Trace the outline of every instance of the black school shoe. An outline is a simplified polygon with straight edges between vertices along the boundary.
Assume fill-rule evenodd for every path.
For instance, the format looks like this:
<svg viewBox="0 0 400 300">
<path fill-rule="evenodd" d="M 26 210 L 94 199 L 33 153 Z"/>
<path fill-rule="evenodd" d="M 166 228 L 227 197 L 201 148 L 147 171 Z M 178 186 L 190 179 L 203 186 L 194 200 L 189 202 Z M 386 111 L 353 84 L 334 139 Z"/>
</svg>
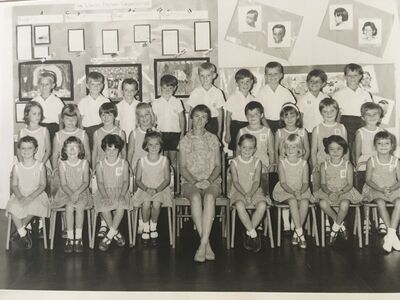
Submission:
<svg viewBox="0 0 400 300">
<path fill-rule="evenodd" d="M 261 239 L 259 233 L 255 238 L 251 238 L 253 246 L 252 252 L 253 251 L 255 253 L 259 252 L 261 249 Z"/>
<path fill-rule="evenodd" d="M 151 245 L 155 247 L 158 246 L 158 234 L 157 230 L 152 230 L 154 231 L 150 231 L 150 235 Z"/>
<path fill-rule="evenodd" d="M 251 251 L 253 251 L 254 247 L 254 242 L 252 238 L 245 232 L 243 232 L 243 246 L 246 250 Z"/>
<path fill-rule="evenodd" d="M 21 241 L 23 245 L 23 247 L 27 250 L 31 249 L 32 247 L 32 240 L 31 235 L 29 230 L 27 230 L 27 232 L 25 236 L 23 237 L 21 237 Z"/>
<path fill-rule="evenodd" d="M 66 239 L 64 246 L 64 253 L 72 253 L 74 250 L 74 240 L 72 239 Z"/>
<path fill-rule="evenodd" d="M 82 239 L 76 239 L 74 245 L 73 249 L 75 253 L 82 253 L 84 252 L 83 243 Z"/>
</svg>

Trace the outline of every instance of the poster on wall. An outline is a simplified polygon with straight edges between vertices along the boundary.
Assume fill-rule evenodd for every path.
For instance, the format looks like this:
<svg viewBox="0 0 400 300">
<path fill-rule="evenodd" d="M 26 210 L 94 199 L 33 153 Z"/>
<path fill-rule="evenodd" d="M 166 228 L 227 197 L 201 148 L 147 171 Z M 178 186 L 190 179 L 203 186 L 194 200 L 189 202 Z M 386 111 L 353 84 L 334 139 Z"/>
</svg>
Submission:
<svg viewBox="0 0 400 300">
<path fill-rule="evenodd" d="M 32 26 L 30 25 L 19 25 L 17 26 L 16 27 L 16 37 L 17 59 L 19 60 L 27 60 L 32 59 Z"/>
<path fill-rule="evenodd" d="M 127 78 L 131 78 L 135 79 L 138 83 L 138 93 L 136 94 L 136 98 L 138 101 L 142 101 L 142 68 L 141 64 L 106 64 L 102 65 L 86 65 L 85 68 L 86 76 L 91 72 L 97 72 L 101 73 L 104 77 L 104 88 L 102 94 L 109 99 L 114 102 L 118 102 L 123 99 L 122 90 L 122 84 L 123 80 Z"/>
<path fill-rule="evenodd" d="M 56 96 L 65 101 L 73 100 L 74 96 L 73 91 L 73 70 L 71 61 L 57 60 L 48 60 L 43 62 L 39 61 L 32 61 L 19 63 L 18 67 L 19 87 L 19 101 L 28 101 L 40 94 L 39 88 L 40 78 L 43 73 L 50 73 L 57 80 L 53 92 Z"/>
<path fill-rule="evenodd" d="M 237 45 L 282 59 L 288 60 L 291 55 L 293 49 L 302 24 L 303 17 L 281 9 L 249 0 L 239 0 L 236 6 L 224 39 Z"/>
</svg>

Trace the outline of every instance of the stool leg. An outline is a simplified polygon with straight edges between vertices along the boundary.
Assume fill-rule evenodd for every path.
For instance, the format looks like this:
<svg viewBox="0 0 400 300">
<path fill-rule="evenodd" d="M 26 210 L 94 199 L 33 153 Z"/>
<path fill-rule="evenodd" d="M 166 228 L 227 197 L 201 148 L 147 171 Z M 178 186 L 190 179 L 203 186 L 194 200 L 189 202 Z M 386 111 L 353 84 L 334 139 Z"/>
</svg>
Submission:
<svg viewBox="0 0 400 300">
<path fill-rule="evenodd" d="M 315 236 L 316 244 L 318 247 L 320 246 L 319 239 L 317 223 L 317 219 L 316 214 L 315 207 L 312 207 L 311 210 L 312 215 L 313 229 Z"/>
<path fill-rule="evenodd" d="M 131 212 L 128 208 L 126 211 L 127 214 L 128 224 L 129 243 L 129 247 L 131 247 L 132 243 L 132 229 L 131 218 L 130 216 Z"/>
<path fill-rule="evenodd" d="M 310 237 L 311 234 L 311 230 L 310 219 L 310 214 L 307 214 L 306 221 L 306 227 L 307 233 Z"/>
<path fill-rule="evenodd" d="M 361 218 L 361 214 L 360 207 L 356 207 L 357 225 L 358 230 L 359 246 L 360 250 L 363 247 L 362 236 Z"/>
<path fill-rule="evenodd" d="M 356 209 L 355 217 L 354 222 L 353 231 L 353 235 L 356 235 L 358 231 L 357 230 L 358 221 L 357 223 L 358 216 L 357 213 L 358 215 L 358 210 Z"/>
<path fill-rule="evenodd" d="M 92 236 L 91 247 L 89 248 L 94 249 L 95 242 L 96 228 L 96 223 L 98 214 L 95 210 L 93 214 L 92 227 Z"/>
<path fill-rule="evenodd" d="M 370 228 L 369 223 L 370 213 L 370 209 L 367 205 L 365 208 L 366 215 L 365 217 L 366 223 L 365 240 L 366 247 L 367 246 L 369 245 L 369 226 Z"/>
<path fill-rule="evenodd" d="M 232 213 L 231 220 L 232 224 L 231 235 L 231 246 L 232 250 L 234 248 L 235 232 L 236 215 L 236 210 L 233 206 L 232 208 Z"/>
<path fill-rule="evenodd" d="M 281 245 L 281 223 L 282 219 L 281 221 L 282 215 L 282 208 L 278 207 L 278 218 L 277 222 L 278 224 L 278 229 L 277 246 L 280 247 Z"/>
<path fill-rule="evenodd" d="M 43 235 L 44 245 L 44 249 L 47 249 L 47 237 L 46 222 L 46 218 L 42 217 L 43 229 Z"/>
<path fill-rule="evenodd" d="M 55 225 L 56 221 L 57 211 L 53 211 L 51 212 L 50 221 L 50 249 L 53 250 L 54 248 L 55 230 Z"/>
<path fill-rule="evenodd" d="M 92 224 L 91 215 L 91 211 L 89 208 L 87 211 L 87 220 L 88 232 L 89 248 L 92 242 Z"/>
<path fill-rule="evenodd" d="M 132 236 L 133 234 L 132 245 L 133 246 L 137 245 L 136 244 L 137 231 L 138 221 L 138 214 L 139 208 L 135 208 L 133 214 L 133 222 L 132 220 L 133 229 Z"/>
<path fill-rule="evenodd" d="M 173 242 L 172 229 L 172 223 L 171 219 L 172 211 L 171 213 L 172 208 L 171 207 L 167 207 L 168 215 L 168 224 L 169 234 L 170 246 L 173 246 Z"/>
<path fill-rule="evenodd" d="M 379 225 L 377 207 L 373 207 L 373 216 L 375 223 L 375 228 L 378 229 Z"/>
<path fill-rule="evenodd" d="M 272 226 L 272 222 L 271 217 L 270 210 L 271 209 L 267 208 L 268 227 L 270 242 L 270 243 L 271 248 L 274 248 L 274 242 Z"/>
<path fill-rule="evenodd" d="M 173 202 L 172 211 L 172 230 L 173 246 L 172 244 L 173 249 L 175 249 L 176 243 L 176 209 L 175 202 Z"/>
<path fill-rule="evenodd" d="M 325 216 L 323 211 L 321 208 L 321 245 L 323 249 L 325 246 Z"/>
<path fill-rule="evenodd" d="M 12 223 L 11 215 L 12 214 L 8 213 L 8 224 L 7 229 L 6 246 L 6 250 L 9 250 L 10 243 L 10 239 Z"/>
<path fill-rule="evenodd" d="M 230 248 L 230 213 L 229 200 L 226 204 L 225 208 L 226 214 L 225 224 L 226 232 L 227 230 L 226 235 L 227 240 L 226 243 L 228 251 Z"/>
</svg>

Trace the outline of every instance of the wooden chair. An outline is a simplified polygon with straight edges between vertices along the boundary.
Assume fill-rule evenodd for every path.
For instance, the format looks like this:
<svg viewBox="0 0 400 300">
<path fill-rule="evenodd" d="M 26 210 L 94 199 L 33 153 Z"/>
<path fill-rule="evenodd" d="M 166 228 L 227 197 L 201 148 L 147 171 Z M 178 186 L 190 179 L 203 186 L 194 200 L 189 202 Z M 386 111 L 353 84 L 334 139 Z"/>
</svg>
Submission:
<svg viewBox="0 0 400 300">
<path fill-rule="evenodd" d="M 226 248 L 230 249 L 230 206 L 230 202 L 226 195 L 226 154 L 222 153 L 221 173 L 222 181 L 222 195 L 216 198 L 215 206 L 220 208 L 220 213 L 214 216 L 222 221 L 222 238 L 226 237 L 227 241 Z M 186 198 L 181 195 L 180 172 L 179 160 L 178 158 L 177 171 L 177 181 L 176 194 L 173 200 L 172 217 L 173 222 L 172 226 L 173 238 L 173 248 L 175 248 L 176 242 L 176 236 L 179 236 L 179 225 L 177 229 L 177 220 L 179 223 L 182 219 L 191 217 L 191 214 L 187 211 L 179 209 L 185 207 L 190 207 L 190 201 Z"/>
</svg>

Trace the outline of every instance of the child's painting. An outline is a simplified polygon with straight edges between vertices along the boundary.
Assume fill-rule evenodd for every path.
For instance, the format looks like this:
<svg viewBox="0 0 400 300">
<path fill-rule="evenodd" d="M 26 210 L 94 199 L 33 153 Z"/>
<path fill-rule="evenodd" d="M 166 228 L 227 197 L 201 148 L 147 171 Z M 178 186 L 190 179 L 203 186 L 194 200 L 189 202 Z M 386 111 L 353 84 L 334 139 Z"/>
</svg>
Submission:
<svg viewBox="0 0 400 300">
<path fill-rule="evenodd" d="M 86 75 L 91 72 L 98 72 L 102 74 L 105 78 L 104 87 L 102 94 L 109 99 L 114 102 L 118 102 L 123 99 L 122 90 L 122 81 L 127 78 L 131 78 L 135 79 L 138 83 L 139 90 L 136 95 L 137 101 L 142 101 L 142 79 L 141 64 L 105 64 L 103 65 L 86 65 Z"/>
<path fill-rule="evenodd" d="M 239 6 L 238 9 L 238 31 L 241 32 L 248 32 L 261 31 L 262 26 L 262 10 L 261 6 L 257 5 L 255 6 Z"/>
<path fill-rule="evenodd" d="M 330 30 L 352 30 L 353 28 L 353 6 L 350 4 L 344 4 L 342 5 L 330 5 L 329 8 L 329 18 Z"/>
<path fill-rule="evenodd" d="M 291 22 L 287 21 L 288 22 L 269 22 L 268 25 L 268 47 L 273 47 L 277 48 L 290 47 L 291 45 Z"/>
<path fill-rule="evenodd" d="M 358 31 L 358 41 L 360 46 L 367 46 L 380 47 L 382 42 L 382 21 L 383 20 L 379 19 L 359 18 Z"/>
<path fill-rule="evenodd" d="M 73 70 L 71 61 L 52 60 L 48 60 L 44 62 L 38 61 L 32 61 L 19 63 L 19 101 L 28 101 L 40 94 L 38 83 L 40 76 L 43 72 L 48 72 L 54 74 L 56 81 L 56 85 L 53 92 L 56 96 L 65 101 L 73 100 Z"/>
<path fill-rule="evenodd" d="M 185 98 L 189 97 L 193 89 L 200 85 L 198 74 L 198 68 L 202 63 L 211 61 L 208 57 L 203 58 L 186 58 L 164 59 L 154 59 L 154 66 L 155 94 L 156 98 L 160 97 L 160 87 L 159 85 L 161 77 L 168 74 L 176 77 L 178 81 L 178 85 L 177 89 L 175 93 L 175 97 L 181 98 Z"/>
</svg>

